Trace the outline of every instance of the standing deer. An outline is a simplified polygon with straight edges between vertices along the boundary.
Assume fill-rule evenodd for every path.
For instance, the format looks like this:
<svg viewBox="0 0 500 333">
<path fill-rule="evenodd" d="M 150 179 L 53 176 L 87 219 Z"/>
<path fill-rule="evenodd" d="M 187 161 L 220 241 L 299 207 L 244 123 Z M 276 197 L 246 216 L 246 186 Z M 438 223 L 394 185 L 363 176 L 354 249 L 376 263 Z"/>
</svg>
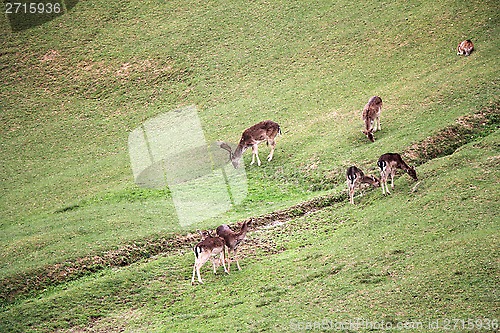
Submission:
<svg viewBox="0 0 500 333">
<path fill-rule="evenodd" d="M 194 284 L 195 274 L 196 272 L 198 279 L 199 283 L 203 284 L 200 274 L 200 268 L 204 265 L 206 261 L 211 260 L 213 266 L 214 274 L 216 274 L 216 269 L 215 256 L 220 254 L 220 259 L 222 262 L 225 272 L 229 273 L 225 265 L 225 243 L 224 239 L 217 236 L 213 236 L 207 231 L 202 232 L 198 231 L 204 239 L 195 246 L 193 250 L 195 254 L 195 262 L 193 267 L 192 282 L 191 280 L 192 285 Z"/>
<path fill-rule="evenodd" d="M 235 232 L 230 229 L 228 225 L 223 225 L 219 226 L 216 230 L 217 235 L 223 238 L 228 249 L 228 271 L 230 271 L 231 257 L 231 251 L 237 264 L 238 270 L 241 270 L 238 259 L 236 254 L 238 245 L 245 239 L 248 228 L 252 221 L 245 221 L 241 226 L 240 232 Z"/>
<path fill-rule="evenodd" d="M 457 55 L 462 55 L 469 56 L 474 49 L 474 46 L 471 40 L 465 40 L 458 44 L 457 49 Z"/>
<path fill-rule="evenodd" d="M 267 158 L 268 162 L 272 160 L 276 144 L 275 138 L 279 134 L 281 134 L 280 126 L 276 122 L 269 120 L 265 120 L 254 125 L 248 128 L 243 132 L 238 145 L 233 153 L 230 146 L 222 141 L 217 144 L 223 149 L 229 151 L 229 156 L 234 168 L 238 168 L 243 154 L 248 148 L 252 147 L 252 160 L 251 165 L 254 164 L 256 158 L 258 166 L 260 166 L 261 162 L 258 155 L 258 145 L 262 142 L 267 141 L 267 144 L 271 146 L 271 151 Z"/>
<path fill-rule="evenodd" d="M 365 176 L 362 170 L 361 170 L 355 166 L 352 166 L 347 169 L 346 176 L 350 199 L 350 203 L 354 205 L 354 192 L 355 188 L 358 184 L 367 183 L 372 185 L 376 187 L 380 186 L 380 180 L 372 175 Z"/>
<path fill-rule="evenodd" d="M 371 142 L 375 142 L 373 134 L 376 130 L 381 130 L 380 119 L 382 107 L 383 103 L 382 104 L 382 99 L 378 96 L 374 96 L 369 99 L 363 110 L 362 116 L 365 126 L 363 132 L 368 138 Z"/>
<path fill-rule="evenodd" d="M 383 194 L 390 194 L 389 189 L 387 184 L 387 180 L 389 175 L 391 176 L 391 189 L 394 189 L 394 176 L 397 169 L 402 169 L 416 181 L 418 180 L 415 169 L 407 165 L 403 160 L 400 154 L 394 153 L 387 153 L 382 155 L 381 155 L 377 163 L 380 169 L 381 177 L 381 183 Z M 383 188 L 385 184 L 385 189 Z"/>
</svg>

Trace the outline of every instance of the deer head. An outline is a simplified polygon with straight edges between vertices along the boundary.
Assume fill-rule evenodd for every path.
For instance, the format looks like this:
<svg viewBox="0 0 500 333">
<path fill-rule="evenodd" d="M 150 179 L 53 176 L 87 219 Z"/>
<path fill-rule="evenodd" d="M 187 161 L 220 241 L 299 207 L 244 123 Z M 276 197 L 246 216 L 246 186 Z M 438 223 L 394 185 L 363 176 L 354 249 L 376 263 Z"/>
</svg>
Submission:
<svg viewBox="0 0 500 333">
<path fill-rule="evenodd" d="M 240 145 L 238 145 L 237 149 L 233 152 L 231 148 L 227 143 L 223 142 L 217 142 L 217 144 L 220 148 L 225 150 L 229 152 L 229 159 L 235 169 L 239 167 L 243 150 L 243 148 L 240 148 Z"/>
<path fill-rule="evenodd" d="M 367 178 L 366 182 L 370 184 L 375 187 L 380 187 L 380 180 L 376 177 L 372 175 L 368 175 L 370 176 L 366 176 Z"/>
<path fill-rule="evenodd" d="M 406 170 L 408 174 L 411 177 L 416 181 L 418 181 L 418 180 L 415 168 L 411 166 L 409 166 L 407 170 Z"/>
<path fill-rule="evenodd" d="M 367 136 L 367 138 L 372 142 L 376 141 L 374 139 L 373 132 L 373 128 L 369 130 L 365 130 L 361 131 Z"/>
</svg>

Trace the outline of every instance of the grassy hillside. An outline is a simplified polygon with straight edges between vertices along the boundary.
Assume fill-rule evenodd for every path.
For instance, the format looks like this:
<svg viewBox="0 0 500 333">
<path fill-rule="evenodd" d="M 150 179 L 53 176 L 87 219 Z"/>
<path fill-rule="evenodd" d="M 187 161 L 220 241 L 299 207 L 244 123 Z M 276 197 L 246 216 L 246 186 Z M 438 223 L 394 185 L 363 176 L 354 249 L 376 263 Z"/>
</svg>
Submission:
<svg viewBox="0 0 500 333">
<path fill-rule="evenodd" d="M 3 294 L 0 331 L 70 330 L 72 326 L 100 331 L 137 330 L 215 330 L 222 317 L 233 328 L 247 331 L 290 330 L 290 320 L 311 321 L 327 318 L 368 318 L 395 322 L 434 318 L 498 318 L 498 191 L 499 19 L 500 5 L 495 1 L 415 1 L 384 3 L 338 1 L 200 2 L 147 0 L 123 2 L 99 1 L 71 3 L 66 14 L 29 29 L 12 32 L 7 22 L 1 21 L 0 86 L 0 158 L 2 165 L 0 212 L 0 279 L 4 288 L 9 283 L 30 286 L 46 269 L 160 239 L 272 212 L 321 195 L 343 196 L 345 168 L 353 163 L 372 173 L 377 173 L 375 161 L 383 153 L 425 149 L 428 138 L 453 124 L 462 116 L 488 112 L 487 127 L 465 137 L 449 137 L 451 148 L 471 142 L 452 155 L 427 162 L 405 155 L 416 167 L 421 181 L 415 193 L 406 175 L 396 182 L 395 195 L 384 199 L 378 190 L 356 199 L 356 208 L 342 202 L 277 227 L 252 233 L 244 270 L 227 276 L 214 278 L 206 267 L 207 286 L 191 288 L 188 281 L 192 256 L 189 247 L 120 269 L 101 269 L 78 280 L 55 285 L 40 294 L 37 289 Z M 283 127 L 273 162 L 248 167 L 250 152 L 245 155 L 249 192 L 244 202 L 226 213 L 184 229 L 178 223 L 169 190 L 141 189 L 134 184 L 128 149 L 128 134 L 150 118 L 186 105 L 196 105 L 206 140 L 236 142 L 245 128 L 262 119 L 274 119 Z M 361 108 L 375 93 L 383 98 L 382 129 L 372 144 L 362 135 Z M 470 37 L 477 47 L 470 57 L 456 56 L 455 45 Z M 212 307 L 197 307 L 208 295 L 217 295 Z M 33 284 L 40 287 L 51 285 L 53 276 Z M 269 150 L 261 146 L 262 160 Z"/>
<path fill-rule="evenodd" d="M 246 246 L 241 249 L 243 270 L 215 277 L 206 266 L 202 272 L 206 285 L 190 286 L 193 256 L 189 248 L 182 248 L 176 253 L 156 257 L 123 268 L 104 270 L 97 274 L 44 291 L 40 296 L 5 306 L 1 319 L 5 331 L 54 331 L 65 332 L 84 331 L 103 332 L 124 330 L 132 332 L 227 331 L 304 331 L 320 325 L 332 330 L 339 325 L 349 331 L 369 331 L 374 324 L 400 331 L 398 324 L 414 331 L 430 331 L 429 327 L 457 331 L 491 331 L 498 323 L 498 265 L 499 203 L 495 198 L 499 176 L 498 149 L 499 131 L 486 138 L 470 144 L 450 156 L 432 161 L 418 169 L 423 180 L 417 192 L 410 191 L 414 184 L 405 176 L 398 179 L 393 195 L 384 199 L 379 191 L 372 193 L 355 207 L 342 203 L 274 227 L 260 229 L 250 234 Z"/>
</svg>

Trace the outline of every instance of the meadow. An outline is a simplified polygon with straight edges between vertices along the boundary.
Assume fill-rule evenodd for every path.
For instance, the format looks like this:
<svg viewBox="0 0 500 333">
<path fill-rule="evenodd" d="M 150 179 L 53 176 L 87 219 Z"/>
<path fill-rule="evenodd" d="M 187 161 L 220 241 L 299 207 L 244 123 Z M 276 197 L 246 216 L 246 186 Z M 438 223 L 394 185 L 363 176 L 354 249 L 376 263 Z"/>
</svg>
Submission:
<svg viewBox="0 0 500 333">
<path fill-rule="evenodd" d="M 393 2 L 347 1 L 134 1 L 95 1 L 66 1 L 63 14 L 48 20 L 14 25 L 8 16 L 1 17 L 0 88 L 0 159 L 2 167 L 0 194 L 0 332 L 153 332 L 374 331 L 498 331 L 499 309 L 499 90 L 500 4 L 496 1 L 397 1 Z M 250 165 L 250 151 L 244 155 L 247 190 L 245 197 L 229 210 L 189 226 L 179 224 L 170 188 L 143 188 L 134 183 L 128 135 L 151 119 L 172 111 L 195 106 L 207 145 L 219 140 L 236 143 L 245 128 L 267 118 L 280 123 L 282 131 L 272 162 L 265 161 L 269 148 L 261 145 L 262 166 Z M 214 275 L 206 263 L 201 272 L 206 284 L 190 286 L 196 231 L 251 218 L 256 222 L 240 252 L 242 271 Z M 385 152 L 399 152 L 417 170 L 418 184 L 399 172 L 392 195 L 384 197 L 380 189 L 357 190 L 354 207 L 348 203 L 344 171 L 352 164 L 378 176 L 376 161 Z M 373 94 L 383 97 L 382 128 L 372 144 L 362 133 L 361 109 Z M 455 55 L 458 42 L 471 38 L 476 50 L 468 57 Z"/>
</svg>

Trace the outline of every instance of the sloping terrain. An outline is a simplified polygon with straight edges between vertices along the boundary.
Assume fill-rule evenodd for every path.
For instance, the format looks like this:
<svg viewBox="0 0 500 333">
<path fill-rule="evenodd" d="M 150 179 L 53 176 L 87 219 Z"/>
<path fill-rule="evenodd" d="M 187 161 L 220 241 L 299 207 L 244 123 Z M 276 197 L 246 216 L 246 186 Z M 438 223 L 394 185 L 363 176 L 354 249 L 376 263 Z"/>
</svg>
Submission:
<svg viewBox="0 0 500 333">
<path fill-rule="evenodd" d="M 0 332 L 215 331 L 261 331 L 322 330 L 320 325 L 359 318 L 395 326 L 405 323 L 423 331 L 437 323 L 437 330 L 450 323 L 456 331 L 491 329 L 498 318 L 498 139 L 500 6 L 497 1 L 349 2 L 258 1 L 246 2 L 128 1 L 66 1 L 64 15 L 12 25 L 2 19 L 0 66 L 0 159 L 3 165 L 0 192 Z M 145 189 L 134 184 L 128 140 L 130 133 L 152 118 L 192 104 L 196 107 L 207 146 L 216 141 L 236 142 L 245 128 L 265 118 L 277 121 L 283 130 L 272 162 L 249 167 L 250 152 L 245 155 L 248 192 L 242 203 L 217 216 L 187 227 L 179 225 L 170 189 Z M 215 276 L 203 266 L 204 286 L 191 286 L 192 247 L 198 240 L 194 230 L 213 228 L 223 223 L 232 224 L 254 217 L 254 227 L 241 251 L 243 270 Z M 346 167 L 355 164 L 368 173 L 377 174 L 376 160 L 385 152 L 400 152 L 409 163 L 417 167 L 418 183 L 399 173 L 393 195 L 384 197 L 379 189 L 357 190 L 356 206 L 348 205 L 344 180 Z M 383 97 L 382 128 L 371 144 L 362 133 L 361 108 L 373 94 Z M 456 44 L 469 37 L 476 45 L 470 57 L 456 56 Z M 371 331 L 366 326 L 346 328 L 352 331 Z M 261 158 L 269 149 L 261 145 Z"/>
</svg>

